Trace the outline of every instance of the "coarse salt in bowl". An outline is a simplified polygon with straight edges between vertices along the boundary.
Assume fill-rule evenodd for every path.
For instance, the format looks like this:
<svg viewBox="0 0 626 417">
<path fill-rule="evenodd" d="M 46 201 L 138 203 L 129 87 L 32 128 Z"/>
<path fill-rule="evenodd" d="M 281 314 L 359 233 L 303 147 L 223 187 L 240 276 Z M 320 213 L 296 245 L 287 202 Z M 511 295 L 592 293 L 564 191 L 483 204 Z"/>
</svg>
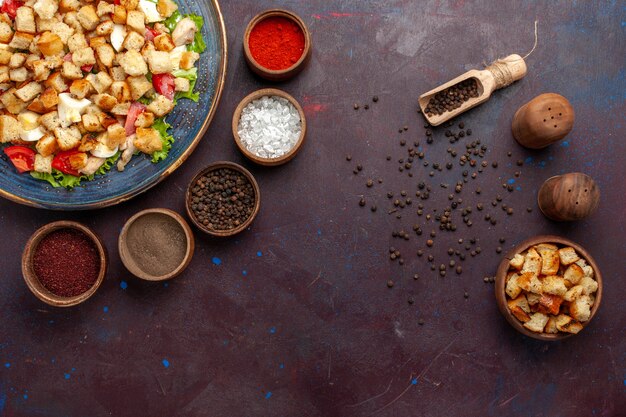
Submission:
<svg viewBox="0 0 626 417">
<path fill-rule="evenodd" d="M 299 150 L 304 140 L 306 132 L 306 122 L 303 110 L 297 101 L 291 96 L 283 91 L 276 89 L 261 89 L 249 95 L 241 101 L 234 114 L 232 124 L 233 134 L 237 145 L 243 154 L 251 160 L 261 165 L 273 166 L 282 164 L 292 159 Z"/>
</svg>

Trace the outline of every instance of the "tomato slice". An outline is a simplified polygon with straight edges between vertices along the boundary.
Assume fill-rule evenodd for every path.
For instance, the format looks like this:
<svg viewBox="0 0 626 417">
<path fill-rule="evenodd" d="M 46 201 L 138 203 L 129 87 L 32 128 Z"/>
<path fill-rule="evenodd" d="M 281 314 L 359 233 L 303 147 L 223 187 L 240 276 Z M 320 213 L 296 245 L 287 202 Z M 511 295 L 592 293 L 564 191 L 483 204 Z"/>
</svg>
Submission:
<svg viewBox="0 0 626 417">
<path fill-rule="evenodd" d="M 125 129 L 128 136 L 132 135 L 136 132 L 135 122 L 140 114 L 146 110 L 146 106 L 138 102 L 133 102 L 130 107 L 127 116 L 125 124 Z"/>
<path fill-rule="evenodd" d="M 146 27 L 145 34 L 145 36 L 146 40 L 151 41 L 153 41 L 160 33 L 155 29 L 154 28 Z"/>
<path fill-rule="evenodd" d="M 173 100 L 175 91 L 175 77 L 169 73 L 163 74 L 153 74 L 152 79 L 153 85 L 156 91 L 170 100 Z"/>
<path fill-rule="evenodd" d="M 24 146 L 17 146 L 9 146 L 4 149 L 4 153 L 8 156 L 15 167 L 18 171 L 20 173 L 31 171 L 34 169 L 34 164 L 36 152 L 32 149 Z"/>
<path fill-rule="evenodd" d="M 24 3 L 20 1 L 14 0 L 5 0 L 1 7 L 0 8 L 0 12 L 7 13 L 11 19 L 15 19 L 17 14 L 17 9 L 22 6 L 24 5 Z"/>
<path fill-rule="evenodd" d="M 54 158 L 52 162 L 52 168 L 56 169 L 66 174 L 77 176 L 81 176 L 80 175 L 79 171 L 74 169 L 71 167 L 70 158 L 73 155 L 79 154 L 80 152 L 76 150 L 71 150 L 58 153 Z"/>
<path fill-rule="evenodd" d="M 87 65 L 81 66 L 81 70 L 84 72 L 88 73 L 91 72 L 94 66 L 92 63 L 91 65 Z"/>
</svg>

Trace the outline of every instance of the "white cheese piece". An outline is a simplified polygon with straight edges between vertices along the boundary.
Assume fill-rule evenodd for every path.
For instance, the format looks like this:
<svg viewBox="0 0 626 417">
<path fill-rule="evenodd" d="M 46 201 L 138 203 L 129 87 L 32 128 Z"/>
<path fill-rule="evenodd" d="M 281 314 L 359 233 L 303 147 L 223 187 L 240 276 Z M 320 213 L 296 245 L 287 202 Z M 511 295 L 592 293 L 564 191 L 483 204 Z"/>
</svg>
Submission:
<svg viewBox="0 0 626 417">
<path fill-rule="evenodd" d="M 106 158 L 104 159 L 111 157 L 116 154 L 118 150 L 118 149 L 117 145 L 114 149 L 111 149 L 104 143 L 99 142 L 91 151 L 91 154 L 96 157 L 101 158 Z"/>
<path fill-rule="evenodd" d="M 62 93 L 58 95 L 59 97 L 58 112 L 60 121 L 62 126 L 67 128 L 73 123 L 79 123 L 82 119 L 82 115 L 87 107 L 93 103 L 90 100 L 86 99 L 77 100 L 71 97 L 70 93 Z"/>
<path fill-rule="evenodd" d="M 40 126 L 38 122 L 40 115 L 31 111 L 24 111 L 19 114 L 17 118 L 21 125 L 24 130 L 27 131 L 33 130 Z"/>
<path fill-rule="evenodd" d="M 179 70 L 180 68 L 180 63 L 182 56 L 183 53 L 187 51 L 187 47 L 185 45 L 181 45 L 181 46 L 176 47 L 170 51 L 170 59 L 172 63 L 174 70 Z"/>
<path fill-rule="evenodd" d="M 159 14 L 157 10 L 156 3 L 152 2 L 148 0 L 139 0 L 138 9 L 145 14 L 147 24 L 148 23 L 153 23 L 161 21 L 165 19 Z"/>
<path fill-rule="evenodd" d="M 114 24 L 113 30 L 110 36 L 110 40 L 111 44 L 116 51 L 120 52 L 127 33 L 125 25 Z"/>
<path fill-rule="evenodd" d="M 4 3 L 4 0 L 0 0 L 0 5 L 1 7 Z"/>
<path fill-rule="evenodd" d="M 23 141 L 32 142 L 38 141 L 40 139 L 45 135 L 44 131 L 39 127 L 35 128 L 36 129 L 21 131 L 20 136 Z"/>
</svg>

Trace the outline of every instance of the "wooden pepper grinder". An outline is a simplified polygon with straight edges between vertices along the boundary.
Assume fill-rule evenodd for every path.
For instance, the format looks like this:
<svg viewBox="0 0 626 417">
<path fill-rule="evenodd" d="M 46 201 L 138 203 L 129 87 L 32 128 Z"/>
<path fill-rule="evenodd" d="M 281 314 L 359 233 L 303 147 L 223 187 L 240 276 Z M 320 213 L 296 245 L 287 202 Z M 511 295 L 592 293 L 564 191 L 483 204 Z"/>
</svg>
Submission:
<svg viewBox="0 0 626 417">
<path fill-rule="evenodd" d="M 590 215 L 598 207 L 600 196 L 600 191 L 593 179 L 586 174 L 576 172 L 552 177 L 545 181 L 538 193 L 538 206 L 546 217 L 556 221 L 571 221 L 580 220 Z"/>
<path fill-rule="evenodd" d="M 551 93 L 546 93 L 538 96 L 518 109 L 513 118 L 512 129 L 513 135 L 519 144 L 527 148 L 536 149 L 540 149 L 545 147 L 564 138 L 571 130 L 573 126 L 575 116 L 573 108 L 567 99 L 559 94 Z"/>
</svg>

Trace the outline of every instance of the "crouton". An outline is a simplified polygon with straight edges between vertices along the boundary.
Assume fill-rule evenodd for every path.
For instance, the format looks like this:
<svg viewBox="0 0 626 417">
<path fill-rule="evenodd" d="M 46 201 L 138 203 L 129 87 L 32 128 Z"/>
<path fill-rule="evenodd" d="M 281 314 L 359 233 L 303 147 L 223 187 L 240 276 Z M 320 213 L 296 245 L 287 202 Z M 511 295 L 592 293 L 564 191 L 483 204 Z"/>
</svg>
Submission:
<svg viewBox="0 0 626 417">
<path fill-rule="evenodd" d="M 38 31 L 37 30 L 33 9 L 26 6 L 22 6 L 17 9 L 15 20 L 14 22 L 16 31 L 34 34 Z"/>
<path fill-rule="evenodd" d="M 117 56 L 120 65 L 128 75 L 133 76 L 138 76 L 147 74 L 148 70 L 146 63 L 140 53 L 134 50 L 131 50 Z"/>
<path fill-rule="evenodd" d="M 127 12 L 126 25 L 131 29 L 137 32 L 143 36 L 145 33 L 145 15 L 140 11 L 126 8 Z"/>
<path fill-rule="evenodd" d="M 541 296 L 540 294 L 531 293 L 527 293 L 526 295 L 529 305 L 532 306 L 539 304 L 539 303 Z"/>
<path fill-rule="evenodd" d="M 564 273 L 564 277 L 568 282 L 570 287 L 579 283 L 581 279 L 585 276 L 584 272 L 581 267 L 574 263 L 568 266 Z"/>
<path fill-rule="evenodd" d="M 39 123 L 43 126 L 49 131 L 52 132 L 61 125 L 58 113 L 57 111 L 53 111 L 42 115 L 39 119 Z"/>
<path fill-rule="evenodd" d="M 10 43 L 9 42 L 9 47 L 13 48 L 17 50 L 29 50 L 31 42 L 33 41 L 34 37 L 32 34 L 21 32 L 17 31 L 19 32 L 15 32 Z"/>
<path fill-rule="evenodd" d="M 36 148 L 39 153 L 40 154 L 45 157 L 50 156 L 56 153 L 58 149 L 57 142 L 55 137 L 51 135 L 46 135 L 40 139 L 36 144 Z"/>
<path fill-rule="evenodd" d="M 98 137 L 95 133 L 88 133 L 82 136 L 81 143 L 78 148 L 79 151 L 83 152 L 87 152 L 92 150 L 99 144 Z"/>
<path fill-rule="evenodd" d="M 76 153 L 69 156 L 68 161 L 71 168 L 75 170 L 79 170 L 85 167 L 87 163 L 88 157 L 87 153 L 81 152 L 80 153 Z"/>
<path fill-rule="evenodd" d="M 176 79 L 175 77 L 175 91 L 182 92 L 189 92 L 190 88 L 190 80 L 181 77 L 177 77 Z"/>
<path fill-rule="evenodd" d="M 542 333 L 548 321 L 548 316 L 544 314 L 540 313 L 534 313 L 530 318 L 529 322 L 524 323 L 524 327 L 534 332 Z"/>
<path fill-rule="evenodd" d="M 520 254 L 515 254 L 515 256 L 510 261 L 510 266 L 520 271 L 524 263 L 524 256 Z"/>
<path fill-rule="evenodd" d="M 115 56 L 115 52 L 111 46 L 107 44 L 103 44 L 96 47 L 96 51 L 98 58 L 102 64 L 106 67 L 112 67 Z"/>
<path fill-rule="evenodd" d="M 582 285 L 575 285 L 567 291 L 564 297 L 565 301 L 571 302 L 578 298 L 582 295 L 584 288 Z"/>
<path fill-rule="evenodd" d="M 563 278 L 559 276 L 553 275 L 544 277 L 542 282 L 543 288 L 543 292 L 549 294 L 557 295 L 563 297 L 566 293 L 568 289 Z"/>
<path fill-rule="evenodd" d="M 517 283 L 523 290 L 537 294 L 542 294 L 542 283 L 534 273 L 530 272 L 526 272 L 519 276 Z"/>
<path fill-rule="evenodd" d="M 80 0 L 60 0 L 59 5 L 59 10 L 61 13 L 65 13 L 75 11 L 73 12 L 78 11 L 81 6 L 81 4 Z"/>
<path fill-rule="evenodd" d="M 534 248 L 530 248 L 527 252 L 525 256 L 524 263 L 521 271 L 522 273 L 529 272 L 533 273 L 535 275 L 539 275 L 541 271 L 542 267 L 542 260 L 540 256 Z"/>
<path fill-rule="evenodd" d="M 126 74 L 122 67 L 118 66 L 113 66 L 115 67 L 110 68 L 109 72 L 114 81 L 125 81 L 126 79 Z"/>
<path fill-rule="evenodd" d="M 147 109 L 153 113 L 158 117 L 164 116 L 172 111 L 174 107 L 174 102 L 161 95 L 157 95 L 156 99 L 151 102 L 148 106 Z"/>
<path fill-rule="evenodd" d="M 44 60 L 45 62 L 47 67 L 52 70 L 59 68 L 61 68 L 64 61 L 60 56 L 56 55 L 52 56 L 46 56 Z"/>
<path fill-rule="evenodd" d="M 77 18 L 81 25 L 85 30 L 90 31 L 94 30 L 100 21 L 95 8 L 93 5 L 86 5 L 79 9 L 77 14 Z"/>
<path fill-rule="evenodd" d="M 121 5 L 126 8 L 125 9 L 129 11 L 136 10 L 138 6 L 139 2 L 139 0 L 120 0 L 120 5 Z"/>
<path fill-rule="evenodd" d="M 127 116 L 130 108 L 131 103 L 129 102 L 125 102 L 127 103 L 119 103 L 113 107 L 113 109 L 109 112 L 112 114 L 118 116 Z M 143 127 L 147 127 L 149 126 L 145 126 Z"/>
<path fill-rule="evenodd" d="M 546 333 L 553 334 L 557 334 L 558 330 L 556 326 L 556 318 L 553 316 L 549 316 L 548 320 L 544 329 L 545 334 Z"/>
<path fill-rule="evenodd" d="M 67 44 L 69 38 L 75 31 L 75 29 L 71 27 L 67 24 L 63 22 L 57 22 L 52 25 L 52 29 L 50 31 L 58 36 L 64 44 Z M 66 16 L 66 20 L 70 14 L 69 12 Z"/>
<path fill-rule="evenodd" d="M 7 49 L 0 49 L 0 65 L 8 65 L 10 61 L 11 57 L 13 53 Z"/>
<path fill-rule="evenodd" d="M 135 77 L 128 77 L 127 81 L 130 87 L 132 98 L 133 100 L 137 100 L 153 88 L 152 83 L 143 75 Z"/>
<path fill-rule="evenodd" d="M 108 111 L 112 110 L 117 103 L 118 105 L 116 98 L 108 94 L 99 94 L 92 97 L 93 102 L 103 110 Z"/>
<path fill-rule="evenodd" d="M 540 273 L 543 275 L 553 275 L 557 273 L 560 265 L 558 252 L 558 247 L 553 245 L 545 244 L 535 246 L 537 251 L 540 255 L 542 260 L 542 265 Z"/>
<path fill-rule="evenodd" d="M 169 52 L 175 48 L 175 45 L 172 40 L 169 34 L 160 34 L 154 39 L 154 43 L 156 50 L 161 51 Z"/>
<path fill-rule="evenodd" d="M 26 60 L 27 56 L 26 54 L 22 53 L 14 53 L 11 57 L 11 58 L 9 62 L 9 67 L 14 69 L 23 66 Z"/>
<path fill-rule="evenodd" d="M 72 55 L 72 60 L 75 65 L 79 67 L 93 65 L 96 63 L 94 51 L 91 47 L 86 47 L 76 51 Z"/>
<path fill-rule="evenodd" d="M 10 42 L 13 36 L 13 31 L 11 27 L 12 26 L 5 22 L 0 22 L 0 43 L 4 43 L 5 44 Z"/>
<path fill-rule="evenodd" d="M 116 123 L 111 125 L 107 129 L 107 141 L 106 143 L 108 147 L 112 149 L 123 144 L 126 140 L 126 132 L 124 127 L 120 123 Z"/>
<path fill-rule="evenodd" d="M 100 1 L 97 6 L 97 15 L 100 17 L 106 16 L 110 14 L 113 14 L 115 9 L 115 5 L 111 3 L 107 3 L 106 1 Z"/>
<path fill-rule="evenodd" d="M 146 128 L 151 127 L 154 123 L 155 119 L 154 114 L 148 111 L 144 111 L 138 116 L 135 122 L 135 127 L 141 127 Z"/>
<path fill-rule="evenodd" d="M 546 311 L 551 314 L 555 315 L 559 313 L 560 307 L 563 301 L 563 298 L 557 295 L 547 294 L 542 294 L 539 301 L 540 305 L 546 307 Z"/>
<path fill-rule="evenodd" d="M 75 52 L 88 47 L 87 39 L 86 39 L 84 34 L 80 33 L 75 33 L 68 38 L 67 45 L 71 53 Z"/>
<path fill-rule="evenodd" d="M 112 78 L 104 71 L 101 71 L 96 74 L 88 74 L 86 78 L 92 86 L 97 92 L 98 94 L 106 92 L 112 84 L 113 82 Z"/>
<path fill-rule="evenodd" d="M 581 279 L 579 283 L 583 288 L 583 294 L 586 295 L 590 295 L 594 293 L 598 290 L 598 283 L 594 279 L 585 276 Z"/>
<path fill-rule="evenodd" d="M 526 298 L 523 294 L 518 297 L 512 300 L 507 301 L 508 308 L 515 317 L 522 322 L 526 322 L 530 320 L 530 318 L 527 313 L 530 313 L 530 308 Z"/>
<path fill-rule="evenodd" d="M 46 61 L 44 60 L 40 60 L 33 62 L 33 72 L 34 70 L 33 79 L 36 81 L 45 81 L 50 75 L 51 71 Z"/>
<path fill-rule="evenodd" d="M 73 149 L 78 146 L 81 142 L 82 136 L 80 132 L 76 126 L 71 126 L 67 128 L 58 127 L 54 129 L 54 134 L 57 140 L 58 145 L 60 149 L 64 151 Z"/>
<path fill-rule="evenodd" d="M 92 89 L 91 83 L 86 79 L 80 79 L 73 81 L 70 87 L 70 92 L 75 98 L 80 99 L 84 99 L 88 95 L 89 95 Z"/>
<path fill-rule="evenodd" d="M 3 93 L 0 97 L 0 101 L 8 112 L 17 115 L 27 107 L 29 103 L 26 103 L 20 99 L 15 95 L 16 89 L 12 88 Z"/>
<path fill-rule="evenodd" d="M 95 30 L 96 34 L 100 36 L 106 36 L 111 34 L 113 30 L 114 23 L 111 21 L 106 21 L 99 23 Z"/>
<path fill-rule="evenodd" d="M 125 8 L 123 6 L 119 5 L 115 5 L 112 19 L 115 24 L 125 25 L 126 24 L 127 16 L 127 12 Z"/>
<path fill-rule="evenodd" d="M 136 136 L 133 143 L 136 148 L 142 152 L 147 154 L 151 154 L 162 149 L 162 142 L 161 137 L 159 132 L 154 129 L 150 128 L 137 128 Z"/>
<path fill-rule="evenodd" d="M 10 81 L 9 71 L 10 69 L 6 66 L 0 66 L 0 83 L 6 83 Z"/>
<path fill-rule="evenodd" d="M 24 67 L 20 67 L 22 68 L 10 69 L 9 72 L 9 76 L 10 80 L 19 83 L 23 82 L 29 79 L 30 76 L 28 70 Z"/>
<path fill-rule="evenodd" d="M 116 81 L 111 85 L 111 89 L 110 94 L 115 97 L 118 103 L 122 103 L 126 102 L 131 101 L 132 98 L 130 89 L 128 83 L 125 81 Z"/>
<path fill-rule="evenodd" d="M 582 258 L 575 262 L 576 266 L 577 264 L 583 271 L 585 276 L 588 276 L 593 278 L 594 273 L 593 269 L 589 264 L 588 266 L 587 262 L 583 259 Z"/>
<path fill-rule="evenodd" d="M 83 79 L 82 70 L 78 66 L 71 62 L 65 61 L 63 64 L 61 73 L 64 77 L 68 79 L 73 80 Z"/>
<path fill-rule="evenodd" d="M 140 51 L 143 46 L 145 42 L 144 36 L 140 35 L 137 32 L 131 31 L 127 33 L 127 34 L 122 44 L 122 48 L 128 50 L 133 50 Z"/>
<path fill-rule="evenodd" d="M 53 155 L 44 156 L 40 154 L 35 154 L 34 169 L 37 172 L 48 173 L 52 173 L 52 165 Z"/>
<path fill-rule="evenodd" d="M 21 134 L 23 130 L 20 123 L 13 117 L 8 115 L 0 115 L 0 143 L 7 143 L 21 138 Z"/>
<path fill-rule="evenodd" d="M 574 263 L 580 259 L 574 248 L 570 247 L 565 247 L 567 248 L 562 248 L 558 250 L 559 255 L 561 264 L 566 265 L 566 266 L 571 264 Z"/>
<path fill-rule="evenodd" d="M 170 0 L 158 0 L 156 8 L 159 13 L 162 17 L 167 18 L 171 16 L 178 8 L 177 4 L 174 1 Z"/>
<path fill-rule="evenodd" d="M 88 132 L 103 132 L 104 130 L 103 126 L 101 125 L 100 120 L 97 115 L 87 113 L 82 115 L 82 122 L 84 129 Z"/>
<path fill-rule="evenodd" d="M 199 54 L 196 52 L 190 51 L 186 51 L 181 54 L 180 64 L 180 68 L 185 69 L 185 70 L 190 69 L 194 67 L 195 63 L 199 58 Z"/>
<path fill-rule="evenodd" d="M 577 334 L 580 330 L 584 327 L 577 321 L 571 317 L 567 315 L 563 314 L 559 314 L 556 318 L 556 326 L 559 331 Z"/>
<path fill-rule="evenodd" d="M 149 55 L 152 51 L 156 51 L 156 48 L 155 48 L 153 43 L 149 41 L 147 41 L 144 45 L 140 52 L 141 52 L 142 57 L 147 61 Z"/>
<path fill-rule="evenodd" d="M 27 110 L 40 114 L 43 114 L 50 110 L 46 108 L 40 98 L 37 98 L 30 102 L 27 107 Z"/>
<path fill-rule="evenodd" d="M 507 280 L 506 284 L 505 291 L 508 296 L 513 299 L 517 297 L 521 293 L 522 289 L 521 288 L 518 284 L 519 275 L 517 274 L 512 274 L 510 278 Z"/>
<path fill-rule="evenodd" d="M 60 72 L 53 72 L 44 83 L 45 86 L 54 88 L 57 93 L 61 93 L 66 91 L 69 87 L 65 82 Z M 82 79 L 82 73 L 81 76 Z"/>
<path fill-rule="evenodd" d="M 108 44 L 107 37 L 101 36 L 94 36 L 96 37 L 91 37 L 89 40 L 89 46 L 95 50 L 96 49 L 100 46 L 102 45 L 106 45 Z"/>
<path fill-rule="evenodd" d="M 38 83 L 33 81 L 16 90 L 15 95 L 23 101 L 28 102 L 32 100 L 43 91 L 42 86 Z"/>
<path fill-rule="evenodd" d="M 580 322 L 585 322 L 589 320 L 591 313 L 591 301 L 588 295 L 583 295 L 571 302 L 569 308 L 569 312 L 572 317 Z"/>
</svg>

